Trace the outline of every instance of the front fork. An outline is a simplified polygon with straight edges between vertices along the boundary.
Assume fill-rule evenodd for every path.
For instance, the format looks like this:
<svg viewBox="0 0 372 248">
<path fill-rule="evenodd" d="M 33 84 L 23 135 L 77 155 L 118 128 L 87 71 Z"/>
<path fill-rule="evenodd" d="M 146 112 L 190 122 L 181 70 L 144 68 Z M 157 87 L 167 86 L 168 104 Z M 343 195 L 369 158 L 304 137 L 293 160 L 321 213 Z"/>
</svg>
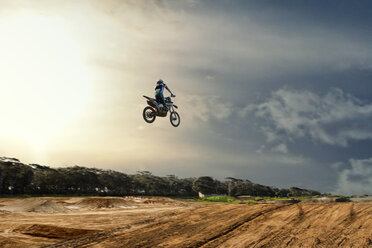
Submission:
<svg viewBox="0 0 372 248">
<path fill-rule="evenodd" d="M 174 107 L 172 106 L 169 108 L 170 114 L 171 119 L 176 120 L 176 117 L 173 117 L 172 119 L 172 113 L 175 112 L 174 109 Z"/>
</svg>

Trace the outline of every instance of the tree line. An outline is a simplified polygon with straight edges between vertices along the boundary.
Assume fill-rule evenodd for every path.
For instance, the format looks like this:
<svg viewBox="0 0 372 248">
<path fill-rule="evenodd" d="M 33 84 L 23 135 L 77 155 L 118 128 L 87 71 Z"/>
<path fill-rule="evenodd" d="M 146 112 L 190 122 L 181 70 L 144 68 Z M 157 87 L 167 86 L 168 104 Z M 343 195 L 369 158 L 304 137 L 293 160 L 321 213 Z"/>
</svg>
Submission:
<svg viewBox="0 0 372 248">
<path fill-rule="evenodd" d="M 0 195 L 16 195 L 20 194 L 39 195 L 107 195 L 113 196 L 132 195 L 171 196 L 197 196 L 198 192 L 205 194 L 219 194 L 235 196 L 241 195 L 281 197 L 294 196 L 302 196 L 321 195 L 316 191 L 293 187 L 289 189 L 282 189 L 253 183 L 248 180 L 238 179 L 230 177 L 223 181 L 217 180 L 208 176 L 204 176 L 196 178 L 179 178 L 174 175 L 169 175 L 162 177 L 153 175 L 150 171 L 139 171 L 135 174 L 131 175 L 122 172 L 77 166 L 66 167 L 62 168 L 53 168 L 36 164 L 24 164 L 15 158 L 10 158 L 0 157 Z"/>
</svg>

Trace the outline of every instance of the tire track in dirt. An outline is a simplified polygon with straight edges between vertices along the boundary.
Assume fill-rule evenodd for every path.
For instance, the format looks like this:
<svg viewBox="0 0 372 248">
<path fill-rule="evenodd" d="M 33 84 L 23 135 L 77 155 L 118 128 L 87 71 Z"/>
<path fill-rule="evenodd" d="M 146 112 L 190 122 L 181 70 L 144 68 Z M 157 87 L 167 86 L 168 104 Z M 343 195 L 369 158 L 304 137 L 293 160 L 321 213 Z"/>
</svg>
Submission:
<svg viewBox="0 0 372 248">
<path fill-rule="evenodd" d="M 300 222 L 304 216 L 304 212 L 299 204 L 294 205 L 290 205 L 285 208 L 277 209 L 277 211 L 272 211 L 265 215 L 260 216 L 250 222 L 244 223 L 241 227 L 237 229 L 229 235 L 212 243 L 211 243 L 204 247 L 226 247 L 224 246 L 233 247 L 237 246 L 240 247 L 277 247 L 284 244 L 290 245 L 295 239 L 295 237 L 289 237 L 288 229 L 282 226 L 277 230 L 273 227 L 267 226 L 264 231 L 260 232 L 260 235 L 253 240 L 253 242 L 249 242 L 244 245 L 236 243 L 243 242 L 248 237 L 247 232 L 249 233 L 252 231 L 247 231 L 253 226 L 258 226 L 262 223 L 266 223 L 266 221 L 270 221 L 275 214 L 279 215 L 281 211 L 286 212 L 292 213 L 293 217 L 290 222 L 296 223 Z M 229 240 L 239 240 L 239 242 L 233 242 L 233 245 Z M 288 222 L 286 226 L 290 224 Z"/>
<path fill-rule="evenodd" d="M 258 218 L 242 226 L 227 239 L 209 246 L 207 247 L 372 247 L 372 219 L 371 221 L 372 213 L 367 205 L 342 203 L 340 204 L 299 204 L 287 209 L 283 209 L 270 213 L 264 218 Z M 298 215 L 292 215 L 296 210 Z"/>
<path fill-rule="evenodd" d="M 346 228 L 347 229 L 352 223 L 353 225 L 353 221 L 355 218 L 354 205 L 352 202 L 345 217 L 342 218 L 343 220 L 339 225 L 334 227 L 329 231 L 324 233 L 320 240 L 319 245 L 321 247 L 329 247 L 337 243 L 337 247 L 341 247 L 345 245 L 345 243 L 348 240 L 347 235 L 344 234 Z"/>
<path fill-rule="evenodd" d="M 236 248 L 245 247 L 372 247 L 372 204 L 336 203 L 299 203 L 297 204 L 265 204 L 249 205 L 237 204 L 201 205 L 160 214 L 129 225 L 125 225 L 112 229 L 57 243 L 47 247 L 166 247 L 195 247 L 232 247 Z"/>
<path fill-rule="evenodd" d="M 306 232 L 310 228 L 309 225 L 311 226 L 311 220 L 309 224 L 305 223 L 310 220 L 313 216 L 317 216 L 327 211 L 327 206 L 310 206 L 310 212 L 309 210 L 310 215 L 306 216 L 305 215 L 301 218 L 289 222 L 283 229 L 280 233 L 281 239 L 279 240 L 274 238 L 279 234 L 275 233 L 272 233 L 273 238 L 263 245 L 262 246 L 259 244 L 260 247 L 265 247 L 282 246 L 284 243 L 287 246 L 297 247 L 302 245 L 297 243 L 301 238 L 301 234 Z M 315 244 L 319 247 L 323 242 L 318 238 L 308 242 Z"/>
<path fill-rule="evenodd" d="M 176 215 L 159 217 L 155 220 L 140 226 L 121 228 L 107 231 L 77 239 L 64 241 L 47 247 L 199 247 L 220 234 L 237 227 L 237 223 L 244 223 L 245 220 L 262 215 L 262 213 L 286 206 L 280 205 L 281 206 L 260 205 L 252 206 L 246 205 L 224 204 L 225 205 L 202 206 L 192 209 L 183 209 Z"/>
<path fill-rule="evenodd" d="M 182 212 L 174 211 L 170 211 L 159 215 L 155 217 L 150 217 L 143 220 L 112 229 L 97 232 L 91 235 L 86 235 L 86 236 L 74 239 L 70 239 L 66 240 L 50 245 L 42 246 L 45 248 L 53 248 L 86 247 L 91 247 L 100 243 L 108 239 L 108 237 L 113 238 L 119 236 L 124 232 L 131 229 L 137 229 L 147 225 L 154 222 L 159 218 L 167 218 L 178 215 L 183 213 Z"/>
<path fill-rule="evenodd" d="M 297 223 L 301 221 L 304 216 L 304 212 L 300 204 L 290 204 L 278 208 L 261 215 L 249 222 L 244 223 L 238 228 L 221 238 L 207 244 L 202 247 L 219 247 L 219 246 L 223 247 L 226 245 L 226 241 L 231 240 L 229 239 L 239 237 L 242 235 L 246 235 L 246 231 L 250 226 L 255 225 L 256 222 L 260 223 L 264 222 L 272 216 L 277 213 L 281 211 L 285 211 L 286 212 L 294 210 L 294 214 L 296 207 L 298 212 L 296 216 L 293 221 Z M 284 230 L 284 228 L 280 228 L 283 229 L 278 231 L 272 230 L 266 230 L 262 234 L 254 243 L 251 243 L 247 246 L 270 247 L 276 247 L 284 243 L 284 241 L 288 236 L 287 230 Z M 286 242 L 288 245 L 296 238 L 290 238 L 290 240 Z M 265 244 L 268 240 L 271 241 L 267 244 Z M 264 244 L 261 244 L 263 242 Z"/>
<path fill-rule="evenodd" d="M 296 228 L 306 219 L 306 214 L 303 208 L 302 204 L 296 204 L 297 209 L 298 213 L 294 217 L 294 218 L 289 220 L 289 221 L 286 225 L 282 226 L 280 230 L 268 234 L 268 238 L 265 240 L 260 241 L 262 242 L 257 242 L 256 246 L 261 247 L 277 247 L 281 246 L 285 243 L 285 246 L 293 246 L 297 240 L 298 240 L 297 235 L 300 231 Z M 322 211 L 322 208 L 318 209 L 311 209 L 311 213 L 314 214 L 318 212 Z"/>
<path fill-rule="evenodd" d="M 333 247 L 336 243 L 337 247 L 372 247 L 372 243 L 369 242 L 372 237 L 372 231 L 371 227 L 364 227 L 364 225 L 368 226 L 368 222 L 366 220 L 370 222 L 371 216 L 371 211 L 363 211 L 356 209 L 356 206 L 362 206 L 360 205 L 356 205 L 353 203 L 344 203 L 346 209 L 346 204 L 349 204 L 348 211 L 345 211 L 345 215 L 341 217 L 339 223 L 330 230 L 325 231 L 323 236 L 319 238 L 321 238 L 320 247 Z"/>
<path fill-rule="evenodd" d="M 133 246 L 129 242 L 129 247 L 200 247 L 202 245 L 220 234 L 232 229 L 245 220 L 253 216 L 260 215 L 263 209 L 269 208 L 268 212 L 279 207 L 277 206 L 255 206 L 252 208 L 246 205 L 219 205 L 213 206 L 203 207 L 194 211 L 187 213 L 177 220 L 166 220 L 166 224 L 162 223 L 162 227 L 158 228 L 160 223 L 155 223 L 149 227 L 154 229 L 150 232 L 156 232 L 160 229 L 166 228 L 166 233 L 158 232 L 158 236 L 152 238 L 151 242 L 138 243 Z M 195 216 L 199 216 L 195 223 Z M 150 237 L 145 235 L 145 239 Z"/>
<path fill-rule="evenodd" d="M 270 232 L 265 239 L 258 241 L 255 245 L 255 247 L 279 247 L 285 245 L 286 247 L 290 246 L 294 246 L 294 245 L 298 239 L 297 234 L 299 230 L 295 228 L 301 224 L 306 218 L 306 214 L 303 208 L 302 204 L 295 204 L 298 212 L 292 219 L 290 219 L 288 223 L 283 226 L 277 231 Z M 316 210 L 312 209 L 313 214 Z M 297 211 L 294 208 L 293 212 Z"/>
<path fill-rule="evenodd" d="M 291 205 L 293 204 L 286 204 L 284 205 L 278 206 L 268 209 L 268 210 L 256 213 L 243 220 L 236 223 L 223 232 L 218 234 L 211 238 L 205 241 L 200 241 L 202 242 L 197 243 L 195 247 L 204 247 L 202 248 L 211 247 L 216 247 L 220 241 L 218 240 L 223 240 L 227 238 L 227 236 L 237 230 L 242 226 L 266 214 L 271 213 L 275 211 Z"/>
</svg>

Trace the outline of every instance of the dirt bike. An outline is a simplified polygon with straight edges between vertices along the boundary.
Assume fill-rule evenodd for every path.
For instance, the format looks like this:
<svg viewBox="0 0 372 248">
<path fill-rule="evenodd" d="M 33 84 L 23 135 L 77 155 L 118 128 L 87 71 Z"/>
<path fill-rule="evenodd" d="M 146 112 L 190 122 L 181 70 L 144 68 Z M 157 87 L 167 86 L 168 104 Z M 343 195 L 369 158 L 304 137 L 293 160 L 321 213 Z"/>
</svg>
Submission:
<svg viewBox="0 0 372 248">
<path fill-rule="evenodd" d="M 165 106 L 158 106 L 160 105 L 156 100 L 156 99 L 145 96 L 142 96 L 147 99 L 147 104 L 150 106 L 145 107 L 143 111 L 143 116 L 144 120 L 148 123 L 152 123 L 156 120 L 156 116 L 162 117 L 166 117 L 168 113 L 169 110 L 170 114 L 170 120 L 171 124 L 175 127 L 178 127 L 180 124 L 180 117 L 178 113 L 173 109 L 178 109 L 178 107 L 172 102 L 171 97 L 175 97 L 176 96 L 166 97 L 165 98 Z"/>
</svg>

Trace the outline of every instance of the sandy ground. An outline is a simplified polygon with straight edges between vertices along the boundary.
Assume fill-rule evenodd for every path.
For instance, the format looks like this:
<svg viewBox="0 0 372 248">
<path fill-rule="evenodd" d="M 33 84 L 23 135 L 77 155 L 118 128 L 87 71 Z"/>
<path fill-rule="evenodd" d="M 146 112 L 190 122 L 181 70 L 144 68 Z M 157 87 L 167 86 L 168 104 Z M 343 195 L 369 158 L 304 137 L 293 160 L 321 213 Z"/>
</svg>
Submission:
<svg viewBox="0 0 372 248">
<path fill-rule="evenodd" d="M 167 198 L 119 198 L 96 197 L 92 198 L 33 198 L 24 200 L 20 199 L 0 199 L 0 247 L 372 247 L 372 203 L 309 203 L 287 204 L 258 204 L 254 205 L 240 204 L 219 204 L 187 203 L 175 201 Z"/>
</svg>

